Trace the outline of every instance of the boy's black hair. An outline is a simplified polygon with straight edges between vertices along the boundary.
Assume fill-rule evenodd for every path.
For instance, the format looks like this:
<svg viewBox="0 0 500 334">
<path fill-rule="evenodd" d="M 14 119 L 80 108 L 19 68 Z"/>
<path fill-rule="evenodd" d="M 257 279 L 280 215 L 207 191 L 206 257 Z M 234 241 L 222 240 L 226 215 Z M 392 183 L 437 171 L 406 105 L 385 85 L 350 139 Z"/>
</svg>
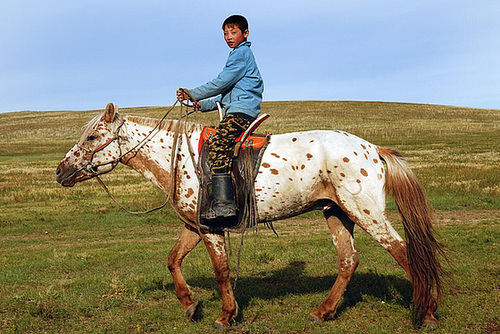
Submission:
<svg viewBox="0 0 500 334">
<path fill-rule="evenodd" d="M 232 15 L 225 19 L 225 20 L 222 26 L 222 30 L 227 25 L 236 25 L 242 32 L 243 34 L 247 29 L 248 31 L 248 22 L 246 18 L 244 16 L 240 15 Z"/>
</svg>

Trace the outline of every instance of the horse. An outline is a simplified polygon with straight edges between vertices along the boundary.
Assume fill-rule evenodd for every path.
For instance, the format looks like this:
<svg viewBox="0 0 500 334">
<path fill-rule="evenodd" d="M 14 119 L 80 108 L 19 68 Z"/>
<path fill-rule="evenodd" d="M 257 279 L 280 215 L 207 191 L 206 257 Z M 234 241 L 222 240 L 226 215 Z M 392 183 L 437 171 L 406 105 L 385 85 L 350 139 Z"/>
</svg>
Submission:
<svg viewBox="0 0 500 334">
<path fill-rule="evenodd" d="M 439 325 L 435 313 L 442 294 L 442 268 L 439 258 L 444 253 L 443 247 L 433 235 L 432 223 L 429 205 L 421 185 L 402 156 L 394 149 L 375 145 L 347 132 L 336 130 L 319 130 L 272 135 L 261 160 L 254 180 L 258 222 L 270 222 L 298 215 L 311 210 L 322 210 L 337 252 L 339 272 L 332 288 L 323 303 L 308 315 L 310 321 L 325 321 L 333 318 L 343 294 L 359 263 L 357 251 L 354 245 L 353 228 L 357 224 L 390 253 L 407 274 L 413 289 L 413 309 L 414 323 L 418 326 L 433 328 Z M 57 180 L 63 187 L 71 187 L 78 183 L 111 171 L 120 163 L 137 171 L 168 195 L 170 203 L 184 226 L 179 238 L 168 255 L 168 268 L 172 276 L 175 292 L 188 318 L 192 320 L 198 308 L 181 270 L 182 260 L 202 240 L 209 254 L 222 299 L 222 311 L 213 326 L 220 329 L 230 326 L 230 321 L 237 316 L 238 308 L 230 281 L 230 272 L 223 231 L 206 232 L 197 225 L 197 209 L 200 185 L 196 173 L 197 149 L 202 125 L 184 121 L 120 115 L 117 107 L 110 103 L 105 110 L 87 124 L 79 140 L 62 159 L 57 168 Z M 402 219 L 406 241 L 392 227 L 385 213 L 385 198 L 386 192 L 394 198 Z"/>
</svg>

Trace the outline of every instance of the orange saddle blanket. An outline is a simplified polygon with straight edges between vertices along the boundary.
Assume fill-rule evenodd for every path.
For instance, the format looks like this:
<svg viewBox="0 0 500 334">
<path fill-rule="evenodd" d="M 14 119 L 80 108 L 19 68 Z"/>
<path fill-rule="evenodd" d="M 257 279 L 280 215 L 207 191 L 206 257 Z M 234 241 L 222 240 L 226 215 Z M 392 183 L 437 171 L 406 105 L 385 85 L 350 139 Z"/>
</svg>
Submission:
<svg viewBox="0 0 500 334">
<path fill-rule="evenodd" d="M 241 148 L 245 148 L 249 147 L 256 148 L 262 148 L 267 141 L 269 136 L 268 134 L 255 134 L 251 135 L 242 143 Z M 198 148 L 198 152 L 201 152 L 202 147 L 205 141 L 209 141 L 210 143 L 212 137 L 214 136 L 218 129 L 211 127 L 205 126 L 202 131 L 200 137 Z M 236 139 L 236 142 L 239 142 L 241 136 Z"/>
</svg>

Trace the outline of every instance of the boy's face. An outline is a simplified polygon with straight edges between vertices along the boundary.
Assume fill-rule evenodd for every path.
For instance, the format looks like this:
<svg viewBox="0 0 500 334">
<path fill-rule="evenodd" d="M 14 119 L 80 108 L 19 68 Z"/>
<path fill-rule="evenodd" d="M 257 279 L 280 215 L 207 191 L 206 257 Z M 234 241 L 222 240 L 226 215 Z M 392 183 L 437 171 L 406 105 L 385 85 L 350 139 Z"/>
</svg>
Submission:
<svg viewBox="0 0 500 334">
<path fill-rule="evenodd" d="M 236 47 L 244 41 L 246 40 L 249 35 L 249 31 L 247 30 L 246 29 L 243 33 L 240 29 L 240 28 L 235 25 L 228 25 L 224 26 L 224 38 L 227 44 L 230 48 L 234 48 Z"/>
</svg>

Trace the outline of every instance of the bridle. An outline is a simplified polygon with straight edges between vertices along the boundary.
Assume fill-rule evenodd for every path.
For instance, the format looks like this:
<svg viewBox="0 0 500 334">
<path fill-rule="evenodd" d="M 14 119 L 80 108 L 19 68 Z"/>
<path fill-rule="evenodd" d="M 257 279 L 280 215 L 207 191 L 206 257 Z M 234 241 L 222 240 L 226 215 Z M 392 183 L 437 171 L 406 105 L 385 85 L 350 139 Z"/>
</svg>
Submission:
<svg viewBox="0 0 500 334">
<path fill-rule="evenodd" d="M 103 188 L 115 203 L 128 213 L 133 214 L 147 214 L 158 210 L 166 206 L 172 197 L 175 190 L 174 180 L 175 182 L 176 167 L 175 162 L 176 152 L 178 148 L 178 144 L 180 131 L 180 121 L 177 125 L 174 135 L 174 142 L 171 150 L 171 181 L 170 179 L 171 188 L 164 203 L 161 205 L 152 209 L 140 212 L 131 211 L 116 200 L 99 176 L 104 173 L 97 173 L 99 167 L 106 166 L 111 164 L 112 167 L 107 173 L 113 170 L 120 162 L 124 163 L 124 157 L 133 154 L 127 160 L 127 162 L 139 153 L 143 146 L 159 132 L 159 128 L 163 123 L 166 118 L 175 107 L 179 101 L 176 101 L 169 109 L 162 118 L 150 132 L 135 146 L 124 153 L 122 153 L 120 142 L 120 131 L 125 122 L 124 118 L 121 123 L 116 129 L 114 135 L 105 142 L 92 150 L 85 147 L 77 143 L 77 147 L 90 154 L 90 158 L 88 162 L 85 166 L 77 169 L 73 174 L 85 171 L 91 175 L 91 179 L 95 177 Z M 114 142 L 117 141 L 120 152 L 118 157 L 102 163 L 93 164 L 94 156 Z M 183 118 L 187 120 L 187 116 L 194 112 L 187 112 L 187 108 L 193 106 L 181 102 L 181 107 L 179 121 Z M 188 139 L 188 146 L 194 166 L 196 166 L 193 150 Z M 183 106 L 186 107 L 185 114 L 183 114 Z M 196 173 L 199 179 L 199 172 L 195 169 Z M 185 133 L 185 125 L 184 130 Z"/>
<path fill-rule="evenodd" d="M 78 170 L 78 172 L 84 170 L 89 173 L 94 177 L 98 176 L 97 169 L 100 167 L 112 164 L 112 167 L 110 171 L 115 168 L 118 163 L 121 162 L 124 156 L 130 152 L 122 154 L 121 150 L 121 146 L 119 142 L 121 137 L 119 133 L 121 129 L 125 122 L 124 118 L 120 125 L 116 129 L 114 135 L 110 138 L 104 143 L 92 150 L 85 147 L 77 143 L 77 147 L 86 152 L 90 154 L 90 158 L 88 162 L 85 166 Z M 103 163 L 93 164 L 95 154 L 103 150 L 115 141 L 117 141 L 120 152 L 119 157 Z"/>
</svg>

